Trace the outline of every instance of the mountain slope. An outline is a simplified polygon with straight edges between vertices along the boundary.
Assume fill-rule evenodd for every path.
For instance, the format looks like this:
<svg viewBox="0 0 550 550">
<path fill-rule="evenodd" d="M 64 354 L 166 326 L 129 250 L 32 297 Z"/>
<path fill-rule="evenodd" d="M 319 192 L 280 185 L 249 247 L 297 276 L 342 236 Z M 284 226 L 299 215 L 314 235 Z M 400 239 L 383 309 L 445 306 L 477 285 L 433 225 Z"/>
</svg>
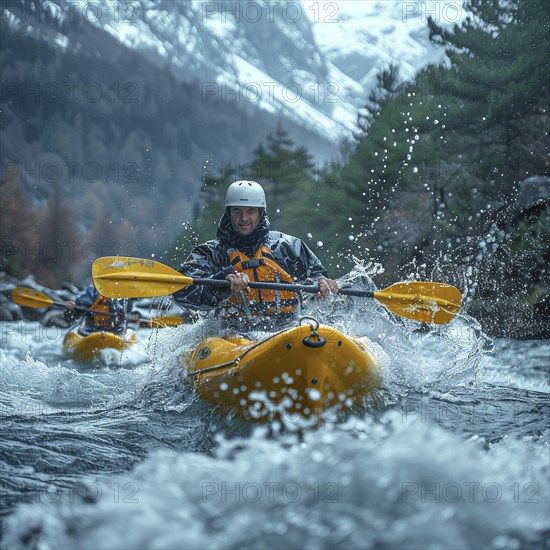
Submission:
<svg viewBox="0 0 550 550">
<path fill-rule="evenodd" d="M 317 18 L 307 4 L 281 0 L 277 3 L 170 1 L 160 0 L 81 2 L 15 0 L 2 5 L 2 68 L 3 80 L 1 137 L 3 172 L 20 179 L 26 202 L 45 220 L 52 220 L 56 199 L 63 202 L 63 211 L 71 214 L 78 233 L 70 235 L 69 224 L 62 224 L 51 234 L 68 241 L 94 241 L 102 253 L 128 252 L 128 242 L 140 245 L 131 251 L 146 255 L 164 247 L 201 206 L 197 197 L 206 171 L 211 174 L 229 165 L 235 168 L 235 177 L 244 177 L 253 149 L 281 122 L 295 142 L 308 148 L 320 166 L 337 156 L 337 144 L 351 132 L 358 108 L 364 104 L 374 72 L 392 60 L 388 40 L 398 49 L 400 32 L 396 13 L 388 13 L 388 3 L 355 2 L 347 8 L 372 3 L 372 10 L 359 18 L 341 8 L 337 21 Z M 400 59 L 410 59 L 410 66 L 432 59 L 427 53 L 414 56 L 414 31 L 426 43 L 427 33 L 417 21 L 405 50 L 400 49 Z M 384 23 L 394 17 L 393 31 Z"/>
<path fill-rule="evenodd" d="M 292 0 L 261 2 L 230 0 L 222 2 L 141 0 L 132 4 L 132 10 L 105 9 L 91 22 L 113 35 L 118 40 L 162 66 L 167 66 L 179 81 L 199 81 L 205 103 L 216 100 L 237 105 L 250 113 L 261 108 L 336 143 L 348 136 L 355 123 L 357 110 L 362 107 L 379 71 L 393 62 L 399 65 L 403 78 L 412 78 L 419 69 L 429 63 L 440 63 L 445 51 L 430 43 L 425 13 L 396 0 L 379 2 L 369 1 L 313 2 L 305 0 L 300 4 Z"/>
</svg>

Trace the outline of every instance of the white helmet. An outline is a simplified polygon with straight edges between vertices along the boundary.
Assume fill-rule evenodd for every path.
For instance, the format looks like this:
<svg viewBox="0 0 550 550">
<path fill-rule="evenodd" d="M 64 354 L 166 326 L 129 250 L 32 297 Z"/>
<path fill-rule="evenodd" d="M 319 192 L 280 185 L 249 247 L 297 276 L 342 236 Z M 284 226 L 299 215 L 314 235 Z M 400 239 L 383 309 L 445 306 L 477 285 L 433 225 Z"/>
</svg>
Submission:
<svg viewBox="0 0 550 550">
<path fill-rule="evenodd" d="M 244 206 L 266 208 L 266 200 L 265 193 L 261 185 L 255 181 L 243 180 L 232 182 L 227 191 L 225 201 L 225 206 Z"/>
</svg>

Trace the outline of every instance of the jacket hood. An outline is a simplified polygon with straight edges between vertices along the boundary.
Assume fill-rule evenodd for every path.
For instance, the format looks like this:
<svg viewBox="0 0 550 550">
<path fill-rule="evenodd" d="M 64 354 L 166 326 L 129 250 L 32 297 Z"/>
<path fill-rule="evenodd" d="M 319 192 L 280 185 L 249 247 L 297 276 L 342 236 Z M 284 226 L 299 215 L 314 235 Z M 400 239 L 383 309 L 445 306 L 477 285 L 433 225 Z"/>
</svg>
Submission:
<svg viewBox="0 0 550 550">
<path fill-rule="evenodd" d="M 261 217 L 257 228 L 250 235 L 240 235 L 233 226 L 230 219 L 228 208 L 226 208 L 224 213 L 219 222 L 217 232 L 217 238 L 226 245 L 242 251 L 246 253 L 250 256 L 262 245 L 268 242 L 268 237 L 270 229 L 270 223 L 266 213 L 265 209 L 261 208 Z"/>
</svg>

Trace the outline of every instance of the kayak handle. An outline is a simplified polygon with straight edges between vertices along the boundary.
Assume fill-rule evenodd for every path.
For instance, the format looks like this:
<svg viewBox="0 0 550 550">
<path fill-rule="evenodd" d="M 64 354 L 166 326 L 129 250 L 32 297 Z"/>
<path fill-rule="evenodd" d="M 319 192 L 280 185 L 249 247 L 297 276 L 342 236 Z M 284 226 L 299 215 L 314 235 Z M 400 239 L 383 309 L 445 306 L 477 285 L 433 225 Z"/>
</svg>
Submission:
<svg viewBox="0 0 550 550">
<path fill-rule="evenodd" d="M 326 343 L 326 339 L 321 336 L 319 336 L 315 331 L 311 331 L 313 332 L 308 336 L 304 338 L 303 337 L 302 343 L 306 346 L 312 348 L 319 348 L 325 345 Z M 311 340 L 311 337 L 316 337 L 319 339 L 315 341 Z"/>
<path fill-rule="evenodd" d="M 302 343 L 307 347 L 314 348 L 320 348 L 326 344 L 326 339 L 319 335 L 317 332 L 320 326 L 320 324 L 316 318 L 309 316 L 304 316 L 299 319 L 299 324 L 302 325 L 304 321 L 313 321 L 313 324 L 309 322 L 310 328 L 310 334 L 302 339 Z M 316 338 L 318 340 L 312 340 L 312 338 Z"/>
</svg>

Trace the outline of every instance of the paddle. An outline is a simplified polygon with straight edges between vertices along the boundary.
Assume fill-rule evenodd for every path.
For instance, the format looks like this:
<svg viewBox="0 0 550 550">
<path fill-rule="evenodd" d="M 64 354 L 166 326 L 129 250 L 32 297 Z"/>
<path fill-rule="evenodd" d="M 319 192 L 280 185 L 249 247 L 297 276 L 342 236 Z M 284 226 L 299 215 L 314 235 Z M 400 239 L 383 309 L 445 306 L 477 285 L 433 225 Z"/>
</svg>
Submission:
<svg viewBox="0 0 550 550">
<path fill-rule="evenodd" d="M 54 306 L 66 308 L 66 303 L 57 301 L 54 300 L 43 293 L 30 288 L 18 287 L 12 291 L 12 300 L 16 303 L 25 307 L 38 308 L 44 308 Z M 74 309 L 85 312 L 91 312 L 95 310 L 75 305 Z M 116 317 L 116 313 L 105 312 L 101 312 L 101 315 L 112 317 Z"/>
<path fill-rule="evenodd" d="M 125 257 L 104 257 L 96 260 L 92 267 L 92 276 L 96 287 L 102 295 L 115 298 L 131 297 L 135 298 L 161 296 L 173 293 L 190 285 L 198 285 L 230 287 L 230 282 L 226 280 L 188 277 L 167 266 L 153 260 Z M 450 322 L 460 310 L 461 294 L 457 288 L 446 284 L 433 282 L 401 282 L 379 291 L 368 291 L 345 288 L 338 290 L 340 294 L 377 299 L 395 314 L 425 323 L 445 324 Z M 249 282 L 251 288 L 298 291 L 313 293 L 319 292 L 318 285 L 299 285 L 283 283 Z"/>
<path fill-rule="evenodd" d="M 18 287 L 12 291 L 12 300 L 16 303 L 25 307 L 38 308 L 42 308 L 54 306 L 62 307 L 66 307 L 66 303 L 54 300 L 43 293 L 30 288 Z M 140 319 L 139 322 L 141 327 L 160 328 L 168 326 L 173 327 L 185 323 L 184 319 L 178 316 L 163 316 L 161 317 L 154 317 L 151 319 Z M 80 306 L 75 305 L 74 309 L 85 312 L 94 312 L 94 310 Z M 112 317 L 116 317 L 116 313 L 106 312 L 101 312 L 101 315 Z"/>
</svg>

